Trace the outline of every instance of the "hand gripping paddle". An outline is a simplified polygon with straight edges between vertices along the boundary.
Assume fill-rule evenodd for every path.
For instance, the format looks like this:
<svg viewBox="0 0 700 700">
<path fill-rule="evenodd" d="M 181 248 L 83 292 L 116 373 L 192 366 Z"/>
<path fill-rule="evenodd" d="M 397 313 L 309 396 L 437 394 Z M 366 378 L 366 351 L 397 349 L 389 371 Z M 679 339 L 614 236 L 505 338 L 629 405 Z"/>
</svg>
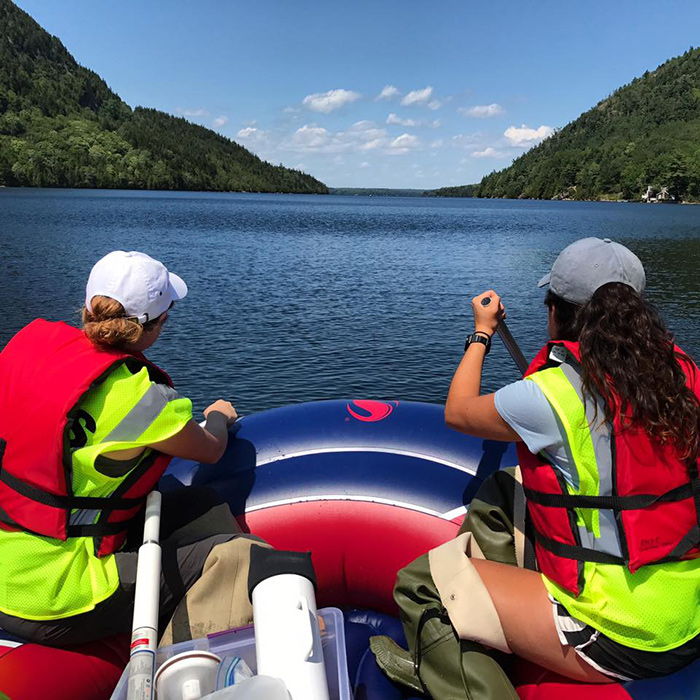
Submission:
<svg viewBox="0 0 700 700">
<path fill-rule="evenodd" d="M 526 359 L 512 334 L 508 328 L 504 320 L 500 319 L 497 328 L 497 332 L 501 340 L 521 373 L 523 376 L 529 365 Z M 487 297 L 481 300 L 481 306 L 488 306 L 491 302 L 491 297 Z"/>
</svg>

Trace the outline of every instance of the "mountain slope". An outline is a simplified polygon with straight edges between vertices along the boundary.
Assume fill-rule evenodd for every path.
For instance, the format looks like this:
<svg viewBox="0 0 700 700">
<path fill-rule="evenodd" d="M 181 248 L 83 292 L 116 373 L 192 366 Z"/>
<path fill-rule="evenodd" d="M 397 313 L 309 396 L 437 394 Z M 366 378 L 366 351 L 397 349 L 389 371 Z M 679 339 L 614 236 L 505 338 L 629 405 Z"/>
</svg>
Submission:
<svg viewBox="0 0 700 700">
<path fill-rule="evenodd" d="M 700 201 L 700 49 L 691 49 L 683 55 L 672 59 L 618 90 L 539 145 L 517 159 L 510 167 L 486 176 L 477 187 L 475 195 L 481 197 L 603 199 L 639 200 L 649 185 L 657 191 L 664 187 L 677 199 Z"/>
<path fill-rule="evenodd" d="M 327 193 L 326 186 L 309 175 L 265 162 L 234 142 L 210 130 L 156 110 L 140 108 L 133 110 L 115 94 L 97 74 L 79 65 L 58 39 L 45 32 L 34 20 L 8 0 L 0 0 L 0 184 L 25 186 L 86 187 Z"/>
</svg>

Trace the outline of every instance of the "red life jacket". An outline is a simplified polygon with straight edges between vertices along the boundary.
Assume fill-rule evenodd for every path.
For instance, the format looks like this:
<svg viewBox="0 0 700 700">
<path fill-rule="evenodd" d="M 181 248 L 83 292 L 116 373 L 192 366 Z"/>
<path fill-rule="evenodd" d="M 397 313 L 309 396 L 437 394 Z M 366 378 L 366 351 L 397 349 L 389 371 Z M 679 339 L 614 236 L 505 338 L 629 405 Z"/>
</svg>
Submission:
<svg viewBox="0 0 700 700">
<path fill-rule="evenodd" d="M 80 401 L 89 390 L 103 380 L 119 365 L 125 362 L 137 369 L 146 367 L 152 380 L 173 386 L 168 376 L 144 357 L 113 349 L 104 349 L 91 344 L 82 331 L 64 324 L 37 319 L 19 331 L 0 354 L 0 529 L 21 530 L 61 540 L 71 537 L 94 537 L 96 556 L 104 556 L 117 550 L 124 541 L 130 521 L 138 514 L 146 496 L 155 486 L 170 462 L 170 456 L 154 452 L 129 473 L 110 497 L 74 496 L 72 489 L 72 461 L 69 446 L 69 434 L 76 420 Z M 95 524 L 75 525 L 70 523 L 71 509 L 97 509 L 101 512 Z"/>
<path fill-rule="evenodd" d="M 596 441 L 608 454 L 596 458 L 600 485 L 600 495 L 570 495 L 561 472 L 540 455 L 533 455 L 522 442 L 517 447 L 530 517 L 535 531 L 537 561 L 540 570 L 551 580 L 578 596 L 584 588 L 584 561 L 627 566 L 631 573 L 646 565 L 700 557 L 700 485 L 697 462 L 690 466 L 679 458 L 672 446 L 661 446 L 640 429 L 623 425 L 623 416 L 617 411 L 612 425 L 591 421 L 590 430 L 608 430 L 606 440 Z M 524 376 L 552 367 L 561 366 L 569 380 L 575 383 L 579 373 L 580 356 L 578 342 L 552 341 L 541 349 Z M 589 535 L 588 547 L 581 539 L 588 533 L 578 525 L 576 509 L 597 509 L 608 528 L 608 536 L 596 539 Z M 700 387 L 700 374 L 696 366 L 681 362 L 689 387 L 697 394 Z"/>
</svg>

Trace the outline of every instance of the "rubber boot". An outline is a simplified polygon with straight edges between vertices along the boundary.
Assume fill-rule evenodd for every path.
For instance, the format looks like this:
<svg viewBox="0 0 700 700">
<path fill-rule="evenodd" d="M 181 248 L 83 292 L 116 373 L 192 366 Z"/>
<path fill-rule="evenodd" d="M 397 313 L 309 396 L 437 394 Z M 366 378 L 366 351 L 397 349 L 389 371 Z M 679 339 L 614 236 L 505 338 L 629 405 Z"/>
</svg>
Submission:
<svg viewBox="0 0 700 700">
<path fill-rule="evenodd" d="M 518 697 L 503 668 L 509 665 L 509 656 L 471 641 L 460 640 L 453 627 L 431 574 L 429 555 L 424 555 L 399 572 L 394 593 L 409 643 L 409 651 L 404 650 L 386 637 L 374 637 L 370 644 L 379 665 L 391 679 L 415 692 L 419 687 L 438 700 L 464 699 L 475 700 L 514 700 Z M 459 534 L 471 533 L 470 554 L 502 563 L 535 569 L 534 545 L 525 514 L 525 501 L 518 467 L 497 471 L 484 482 L 472 500 Z M 497 643 L 496 639 L 490 639 L 491 645 Z"/>
<path fill-rule="evenodd" d="M 440 700 L 512 700 L 517 700 L 518 697 L 500 664 L 481 645 L 458 639 L 449 624 L 445 624 L 442 633 L 433 622 L 425 634 L 431 640 L 422 654 L 419 667 L 420 676 L 416 671 L 413 655 L 399 646 L 391 639 L 384 636 L 371 637 L 370 647 L 380 668 L 393 681 L 414 693 L 418 693 Z"/>
<path fill-rule="evenodd" d="M 407 653 L 381 637 L 372 639 L 371 646 L 379 665 L 391 679 L 415 691 L 419 688 L 427 695 L 439 700 L 519 700 L 517 695 L 499 661 L 508 661 L 508 657 L 474 642 L 459 639 L 449 619 L 431 575 L 428 555 L 423 555 L 399 572 L 394 596 L 401 613 L 401 618 L 409 645 Z M 413 673 L 410 668 L 409 661 L 413 662 Z"/>
<path fill-rule="evenodd" d="M 378 665 L 387 676 L 394 682 L 409 689 L 415 693 L 423 693 L 424 689 L 416 672 L 414 661 L 410 652 L 402 648 L 391 637 L 383 636 L 374 636 L 370 638 L 370 648 L 374 655 Z"/>
</svg>

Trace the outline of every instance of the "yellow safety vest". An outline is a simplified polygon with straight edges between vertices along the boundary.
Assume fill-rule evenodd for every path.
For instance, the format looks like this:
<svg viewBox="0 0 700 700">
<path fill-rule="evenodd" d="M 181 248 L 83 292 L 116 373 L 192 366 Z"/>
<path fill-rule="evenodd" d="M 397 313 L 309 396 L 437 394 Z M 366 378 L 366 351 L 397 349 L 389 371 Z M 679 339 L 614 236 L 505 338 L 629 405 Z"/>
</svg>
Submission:
<svg viewBox="0 0 700 700">
<path fill-rule="evenodd" d="M 153 453 L 147 448 L 138 459 L 128 462 L 109 460 L 105 453 L 136 448 L 164 440 L 178 433 L 192 417 L 191 401 L 180 396 L 168 386 L 152 383 L 145 367 L 133 374 L 125 363 L 120 365 L 100 384 L 90 390 L 80 403 L 81 416 L 71 435 L 72 479 L 73 492 L 77 496 L 106 497 L 113 493 L 131 472 Z M 71 537 L 64 541 L 20 531 L 0 530 L 0 612 L 33 621 L 59 619 L 87 612 L 112 595 L 120 584 L 114 555 L 95 556 L 93 537 Z M 95 523 L 98 511 L 76 511 L 70 513 L 73 524 Z"/>
<path fill-rule="evenodd" d="M 625 565 L 582 561 L 585 584 L 577 596 L 543 575 L 544 584 L 551 595 L 566 608 L 571 615 L 588 624 L 619 643 L 639 650 L 662 651 L 680 646 L 700 633 L 700 559 L 644 565 L 633 574 Z M 605 482 L 611 477 L 599 469 L 599 462 L 605 462 L 600 453 L 603 449 L 596 441 L 596 427 L 593 423 L 590 401 L 585 405 L 571 364 L 564 364 L 536 372 L 526 378 L 541 389 L 557 417 L 565 435 L 565 443 L 575 470 L 573 487 L 566 483 L 570 495 L 595 496 L 605 495 Z M 587 548 L 604 552 L 614 552 L 619 543 L 615 543 L 604 512 L 599 508 L 576 509 L 579 537 Z"/>
</svg>

